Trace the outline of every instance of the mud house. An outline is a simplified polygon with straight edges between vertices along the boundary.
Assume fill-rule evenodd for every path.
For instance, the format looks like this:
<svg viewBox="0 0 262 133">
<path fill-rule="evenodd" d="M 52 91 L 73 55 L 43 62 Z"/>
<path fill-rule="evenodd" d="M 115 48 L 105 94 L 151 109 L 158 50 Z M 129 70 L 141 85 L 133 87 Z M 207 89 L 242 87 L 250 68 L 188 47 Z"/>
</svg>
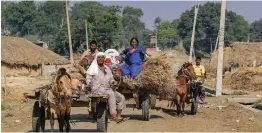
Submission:
<svg viewBox="0 0 262 133">
<path fill-rule="evenodd" d="M 57 66 L 61 65 L 65 65 L 70 63 L 69 60 L 68 60 L 61 56 L 47 49 L 40 47 L 29 41 L 23 38 L 15 37 L 2 36 L 1 39 L 1 69 L 2 75 L 0 76 L 37 76 L 42 75 L 55 70 L 47 70 L 44 68 L 57 68 Z"/>
</svg>

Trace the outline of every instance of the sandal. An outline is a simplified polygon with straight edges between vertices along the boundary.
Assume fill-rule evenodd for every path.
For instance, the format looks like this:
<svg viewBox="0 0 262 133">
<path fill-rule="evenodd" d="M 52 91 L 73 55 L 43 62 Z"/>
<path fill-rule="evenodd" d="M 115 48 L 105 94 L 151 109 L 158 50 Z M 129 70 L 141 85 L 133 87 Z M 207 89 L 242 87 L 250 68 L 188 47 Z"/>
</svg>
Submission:
<svg viewBox="0 0 262 133">
<path fill-rule="evenodd" d="M 110 119 L 110 121 L 114 121 L 114 122 L 118 123 L 122 121 L 122 119 L 115 118 L 111 118 L 113 119 Z"/>
</svg>

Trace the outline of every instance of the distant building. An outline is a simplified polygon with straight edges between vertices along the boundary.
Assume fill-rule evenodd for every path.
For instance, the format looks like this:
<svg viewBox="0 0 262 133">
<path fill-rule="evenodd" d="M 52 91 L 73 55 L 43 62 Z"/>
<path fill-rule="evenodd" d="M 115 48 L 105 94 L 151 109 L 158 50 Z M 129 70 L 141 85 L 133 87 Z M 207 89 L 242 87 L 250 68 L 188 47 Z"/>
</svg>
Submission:
<svg viewBox="0 0 262 133">
<path fill-rule="evenodd" d="M 37 42 L 34 42 L 35 44 L 41 47 L 48 49 L 48 44 L 44 42 L 38 40 Z"/>
<path fill-rule="evenodd" d="M 31 42 L 32 42 L 38 46 L 48 49 L 48 44 L 45 42 L 41 41 L 37 39 L 37 36 L 33 35 L 28 35 L 24 36 L 24 38 L 30 41 Z"/>
<path fill-rule="evenodd" d="M 44 73 L 47 72 L 51 71 L 51 69 L 45 69 L 45 67 L 52 66 L 65 65 L 70 64 L 70 61 L 55 53 L 50 50 L 36 46 L 34 43 L 23 38 L 18 37 L 2 36 L 1 37 L 1 70 L 2 74 L 1 77 L 5 76 L 9 77 L 10 76 L 39 76 Z M 52 70 L 55 71 L 57 70 Z"/>
<path fill-rule="evenodd" d="M 155 45 L 157 43 L 156 36 L 151 36 L 150 39 L 150 43 L 151 45 Z"/>
</svg>

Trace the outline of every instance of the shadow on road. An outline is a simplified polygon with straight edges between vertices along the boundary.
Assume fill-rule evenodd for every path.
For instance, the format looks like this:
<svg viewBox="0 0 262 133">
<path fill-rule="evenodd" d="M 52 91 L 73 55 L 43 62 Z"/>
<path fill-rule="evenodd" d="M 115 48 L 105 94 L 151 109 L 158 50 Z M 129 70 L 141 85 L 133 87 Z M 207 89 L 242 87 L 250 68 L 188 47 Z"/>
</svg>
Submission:
<svg viewBox="0 0 262 133">
<path fill-rule="evenodd" d="M 96 123 L 96 121 L 87 117 L 89 116 L 86 114 L 71 114 L 70 118 L 71 116 L 71 121 L 76 122 L 89 122 Z"/>
<path fill-rule="evenodd" d="M 130 120 L 142 120 L 142 115 L 143 114 L 139 115 L 125 114 L 121 116 L 126 117 L 130 117 L 129 121 Z M 163 118 L 163 117 L 156 115 L 151 115 L 150 119 L 154 119 Z"/>
<path fill-rule="evenodd" d="M 177 117 L 177 111 L 174 109 L 168 109 L 162 108 L 162 112 L 171 116 L 176 117 Z M 186 115 L 191 115 L 191 111 L 189 110 L 184 109 L 186 110 L 184 111 Z"/>
<path fill-rule="evenodd" d="M 98 130 L 94 129 L 71 129 L 70 132 L 95 132 Z M 46 129 L 45 132 L 51 132 L 51 129 Z M 59 132 L 59 129 L 54 129 L 54 132 Z M 35 132 L 31 130 L 32 131 L 27 131 L 30 132 Z"/>
</svg>

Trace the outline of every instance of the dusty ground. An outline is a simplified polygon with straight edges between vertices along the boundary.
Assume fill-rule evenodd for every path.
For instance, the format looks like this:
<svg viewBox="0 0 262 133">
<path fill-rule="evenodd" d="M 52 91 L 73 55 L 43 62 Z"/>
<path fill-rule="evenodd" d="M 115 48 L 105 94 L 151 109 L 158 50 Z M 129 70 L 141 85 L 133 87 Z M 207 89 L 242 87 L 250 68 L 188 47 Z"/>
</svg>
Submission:
<svg viewBox="0 0 262 133">
<path fill-rule="evenodd" d="M 124 110 L 123 114 L 132 118 L 126 122 L 119 124 L 112 122 L 109 123 L 108 131 L 113 132 L 151 132 L 170 132 L 177 131 L 194 132 L 203 131 L 207 132 L 220 131 L 239 131 L 246 132 L 251 131 L 253 132 L 258 131 L 262 131 L 262 112 L 256 113 L 239 106 L 234 103 L 227 103 L 225 98 L 232 97 L 256 97 L 258 94 L 262 96 L 262 92 L 258 93 L 251 93 L 247 96 L 245 95 L 234 96 L 210 97 L 207 98 L 208 104 L 204 106 L 200 106 L 198 113 L 194 116 L 189 114 L 181 118 L 176 117 L 175 109 L 167 108 L 167 101 L 157 101 L 157 105 L 158 109 L 151 110 L 151 117 L 150 121 L 144 121 L 140 120 L 142 112 L 140 110 L 128 108 Z M 37 80 L 30 81 L 21 83 L 13 81 L 13 82 L 8 84 L 13 87 L 7 96 L 2 96 L 2 102 L 1 106 L 2 110 L 2 122 L 1 124 L 3 132 L 24 132 L 32 130 L 31 125 L 32 106 L 34 101 L 32 100 L 27 101 L 23 100 L 23 93 L 30 91 L 35 87 L 49 82 L 50 80 L 39 79 L 39 81 Z M 87 108 L 72 108 L 72 119 L 76 124 L 72 126 L 72 132 L 81 132 L 96 131 L 96 123 L 88 118 Z M 50 125 L 48 119 L 46 122 L 46 127 L 47 131 L 50 131 Z M 58 125 L 56 121 L 55 128 L 58 129 Z M 186 110 L 188 113 L 190 105 L 188 106 Z M 225 106 L 220 109 L 217 106 Z M 22 83 L 26 86 L 21 86 Z"/>
<path fill-rule="evenodd" d="M 200 107 L 197 115 L 193 116 L 188 114 L 182 118 L 176 117 L 175 109 L 170 109 L 166 108 L 167 102 L 165 101 L 157 102 L 158 106 L 164 108 L 156 110 L 151 110 L 151 117 L 150 121 L 144 121 L 140 120 L 141 116 L 141 110 L 134 110 L 130 108 L 124 110 L 124 116 L 128 116 L 132 118 L 125 123 L 117 124 L 113 122 L 109 122 L 109 131 L 113 132 L 156 132 L 165 131 L 163 132 L 184 131 L 188 132 L 203 131 L 207 132 L 214 131 L 240 131 L 244 132 L 251 131 L 253 132 L 258 131 L 262 131 L 262 113 L 255 113 L 251 111 L 238 106 L 234 104 L 227 103 L 224 96 L 219 98 L 209 98 L 206 100 L 210 103 L 204 107 Z M 22 132 L 31 131 L 31 113 L 33 102 L 31 101 L 21 103 L 10 109 L 2 111 L 2 132 Z M 87 118 L 87 108 L 72 108 L 72 119 L 76 124 L 72 126 L 72 132 L 81 132 L 96 131 L 96 123 L 91 120 Z M 47 131 L 50 131 L 50 125 L 48 119 L 46 122 L 46 127 Z M 216 106 L 227 106 L 220 109 Z M 58 128 L 57 121 L 55 126 L 57 130 Z M 190 110 L 187 108 L 187 112 Z"/>
</svg>

